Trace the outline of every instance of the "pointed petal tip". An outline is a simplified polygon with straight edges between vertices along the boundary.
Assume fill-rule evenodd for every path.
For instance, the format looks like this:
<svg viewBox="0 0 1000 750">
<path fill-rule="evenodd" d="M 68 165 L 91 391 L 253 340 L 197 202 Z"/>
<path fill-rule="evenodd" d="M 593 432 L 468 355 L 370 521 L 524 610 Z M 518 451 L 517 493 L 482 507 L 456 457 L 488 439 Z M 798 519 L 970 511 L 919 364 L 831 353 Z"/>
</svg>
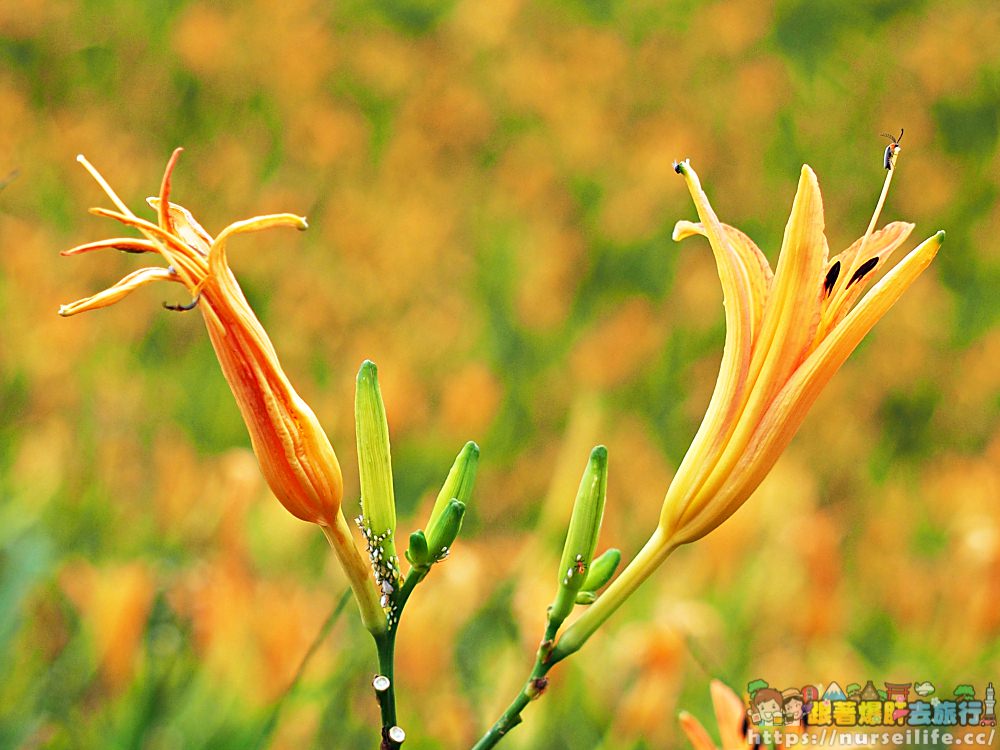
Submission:
<svg viewBox="0 0 1000 750">
<path fill-rule="evenodd" d="M 700 233 L 695 223 L 687 220 L 680 220 L 676 222 L 670 238 L 676 242 L 680 241 L 687 238 Z"/>
<path fill-rule="evenodd" d="M 934 237 L 937 241 L 939 245 L 943 244 L 946 234 L 945 230 L 938 230 Z"/>
<path fill-rule="evenodd" d="M 301 216 L 297 217 L 298 221 L 296 228 L 302 231 L 306 231 L 309 227 L 306 217 Z"/>
</svg>

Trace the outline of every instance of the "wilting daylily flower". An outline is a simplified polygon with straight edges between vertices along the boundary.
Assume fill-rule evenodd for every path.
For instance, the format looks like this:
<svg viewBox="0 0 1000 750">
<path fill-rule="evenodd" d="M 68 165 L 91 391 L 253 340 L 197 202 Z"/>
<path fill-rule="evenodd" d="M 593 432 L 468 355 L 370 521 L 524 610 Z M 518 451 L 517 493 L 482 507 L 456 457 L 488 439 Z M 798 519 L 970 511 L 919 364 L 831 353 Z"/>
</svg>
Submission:
<svg viewBox="0 0 1000 750">
<path fill-rule="evenodd" d="M 703 421 L 666 494 L 657 529 L 642 550 L 590 609 L 568 629 L 554 651 L 560 657 L 575 650 L 677 546 L 699 539 L 722 523 L 746 501 L 776 462 L 828 381 L 869 331 L 929 265 L 944 240 L 944 232 L 938 232 L 909 253 L 862 297 L 868 282 L 912 231 L 914 225 L 895 221 L 879 231 L 873 231 L 895 169 L 889 170 L 875 213 L 864 236 L 835 257 L 829 259 L 821 197 L 815 173 L 804 165 L 776 267 L 773 272 L 761 251 L 744 233 L 719 221 L 689 163 L 682 162 L 675 169 L 686 180 L 701 222 L 680 221 L 673 230 L 676 241 L 698 233 L 709 239 L 722 284 L 726 321 L 726 338 L 718 380 Z"/>
<path fill-rule="evenodd" d="M 144 234 L 145 238 L 116 238 L 80 245 L 61 254 L 75 255 L 101 249 L 115 249 L 127 252 L 159 254 L 168 267 L 149 267 L 133 272 L 108 289 L 60 308 L 59 315 L 68 316 L 114 304 L 137 288 L 159 280 L 182 284 L 194 300 L 191 304 L 170 309 L 190 309 L 197 306 L 203 316 L 213 346 L 248 429 L 254 451 L 271 490 L 288 511 L 299 519 L 318 524 L 326 534 L 350 579 L 369 630 L 384 630 L 384 619 L 366 564 L 355 544 L 341 510 L 343 490 L 342 474 L 334 450 L 313 411 L 297 394 L 282 370 L 272 343 L 248 303 L 228 265 L 226 254 L 227 241 L 234 235 L 274 227 L 308 228 L 304 217 L 288 214 L 260 216 L 230 224 L 213 239 L 186 209 L 169 201 L 171 175 L 182 149 L 176 149 L 167 165 L 158 197 L 147 200 L 158 216 L 157 224 L 135 216 L 91 164 L 81 155 L 79 159 L 119 210 L 92 209 L 93 214 L 109 217 Z"/>
</svg>

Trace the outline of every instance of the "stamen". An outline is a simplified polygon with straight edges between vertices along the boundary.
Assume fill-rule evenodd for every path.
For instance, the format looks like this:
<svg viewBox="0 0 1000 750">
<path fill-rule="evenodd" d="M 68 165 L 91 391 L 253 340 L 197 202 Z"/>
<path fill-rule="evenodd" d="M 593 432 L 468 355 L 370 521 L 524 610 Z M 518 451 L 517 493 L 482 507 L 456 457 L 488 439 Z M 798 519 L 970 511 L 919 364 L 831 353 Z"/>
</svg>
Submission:
<svg viewBox="0 0 1000 750">
<path fill-rule="evenodd" d="M 184 312 L 192 310 L 197 306 L 201 298 L 201 293 L 198 294 L 193 300 L 193 301 L 187 304 L 171 304 L 164 302 L 163 305 L 164 309 L 176 312 Z"/>
<path fill-rule="evenodd" d="M 829 296 L 833 289 L 839 276 L 841 265 L 840 261 L 838 260 L 831 267 L 826 276 L 824 283 L 824 288 L 825 296 Z"/>
<path fill-rule="evenodd" d="M 121 199 L 117 195 L 100 173 L 96 169 L 82 154 L 78 154 L 76 158 L 79 163 L 86 169 L 97 182 L 112 201 L 120 210 L 124 214 L 135 219 L 135 216 Z"/>
<path fill-rule="evenodd" d="M 895 164 L 901 149 L 897 143 L 892 155 L 891 168 L 887 169 L 883 187 L 875 209 L 858 251 L 852 260 L 849 270 L 852 279 L 854 278 L 855 268 L 855 264 L 860 257 L 864 257 L 866 247 L 877 223 L 884 205 L 891 182 L 895 173 Z"/>
<path fill-rule="evenodd" d="M 871 258 L 861 265 L 853 275 L 847 285 L 848 288 L 861 279 L 873 269 L 878 263 L 878 256 Z"/>
</svg>

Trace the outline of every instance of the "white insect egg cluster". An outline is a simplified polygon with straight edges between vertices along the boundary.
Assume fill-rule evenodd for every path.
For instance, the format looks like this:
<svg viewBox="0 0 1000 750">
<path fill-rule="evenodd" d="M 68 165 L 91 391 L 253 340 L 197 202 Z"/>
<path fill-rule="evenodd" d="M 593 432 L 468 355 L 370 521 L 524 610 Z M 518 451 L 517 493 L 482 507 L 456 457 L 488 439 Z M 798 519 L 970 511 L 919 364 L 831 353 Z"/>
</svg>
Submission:
<svg viewBox="0 0 1000 750">
<path fill-rule="evenodd" d="M 572 564 L 567 571 L 563 583 L 565 585 L 569 584 L 570 580 L 577 574 L 582 575 L 586 572 L 586 564 L 583 559 L 582 555 L 578 554 Z"/>
<path fill-rule="evenodd" d="M 398 582 L 400 574 L 396 555 L 385 554 L 384 544 L 392 534 L 390 530 L 379 534 L 373 532 L 367 519 L 361 514 L 354 519 L 365 539 L 372 568 L 374 573 L 376 585 L 379 589 L 381 595 L 380 604 L 384 609 L 389 608 L 392 594 Z"/>
</svg>

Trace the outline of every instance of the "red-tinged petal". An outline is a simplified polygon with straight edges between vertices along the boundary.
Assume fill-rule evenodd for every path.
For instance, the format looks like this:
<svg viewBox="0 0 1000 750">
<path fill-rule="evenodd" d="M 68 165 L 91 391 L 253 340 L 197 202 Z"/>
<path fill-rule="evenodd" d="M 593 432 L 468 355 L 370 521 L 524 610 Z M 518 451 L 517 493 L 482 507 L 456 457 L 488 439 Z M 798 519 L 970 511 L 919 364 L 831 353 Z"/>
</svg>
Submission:
<svg viewBox="0 0 1000 750">
<path fill-rule="evenodd" d="M 152 241 L 133 238 L 113 238 L 80 245 L 60 252 L 64 256 L 72 256 L 103 249 L 111 249 L 131 253 L 160 253 L 160 246 Z"/>
<path fill-rule="evenodd" d="M 722 286 L 726 320 L 726 337 L 718 379 L 705 416 L 668 490 L 661 513 L 661 527 L 669 529 L 683 513 L 694 491 L 711 469 L 734 426 L 743 398 L 751 352 L 751 324 L 753 305 L 752 286 L 745 266 L 702 189 L 696 173 L 687 163 L 679 163 L 675 168 L 685 179 L 713 252 Z"/>
<path fill-rule="evenodd" d="M 169 209 L 169 197 L 172 173 L 178 161 L 183 149 L 178 146 L 173 152 L 165 169 L 161 184 L 159 196 L 158 221 L 159 225 L 164 231 L 172 233 L 173 231 Z"/>
<path fill-rule="evenodd" d="M 691 744 L 695 750 L 717 750 L 713 740 L 705 728 L 696 718 L 686 711 L 682 711 L 679 715 L 679 722 L 682 729 Z"/>
<path fill-rule="evenodd" d="M 139 287 L 158 281 L 169 281 L 180 282 L 179 278 L 168 269 L 151 267 L 137 270 L 129 274 L 111 287 L 89 297 L 64 305 L 60 306 L 59 315 L 66 317 L 80 313 L 109 306 L 116 303 Z"/>
<path fill-rule="evenodd" d="M 724 485 L 711 496 L 707 496 L 698 517 L 687 518 L 688 525 L 674 537 L 677 543 L 686 543 L 698 539 L 719 525 L 741 506 L 768 473 L 794 435 L 821 391 L 864 337 L 930 264 L 944 240 L 944 232 L 939 232 L 912 251 L 882 278 L 793 374 L 761 419 L 754 426 L 754 432 Z"/>
</svg>

